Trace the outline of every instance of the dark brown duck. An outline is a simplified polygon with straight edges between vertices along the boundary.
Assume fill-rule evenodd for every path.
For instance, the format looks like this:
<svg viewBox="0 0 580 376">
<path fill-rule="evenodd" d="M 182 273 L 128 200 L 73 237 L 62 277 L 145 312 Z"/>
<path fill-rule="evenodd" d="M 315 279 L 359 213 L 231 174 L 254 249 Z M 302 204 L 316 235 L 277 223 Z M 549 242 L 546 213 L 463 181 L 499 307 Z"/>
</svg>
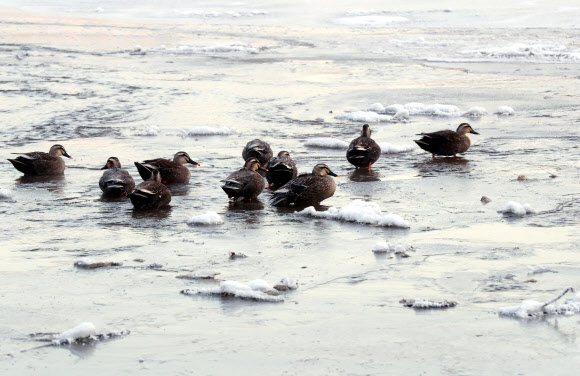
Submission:
<svg viewBox="0 0 580 376">
<path fill-rule="evenodd" d="M 457 131 L 445 130 L 429 133 L 421 133 L 417 135 L 424 136 L 419 140 L 415 140 L 419 147 L 426 151 L 432 153 L 432 159 L 437 155 L 452 156 L 456 157 L 456 154 L 467 152 L 471 144 L 469 137 L 467 137 L 467 133 L 479 135 L 479 133 L 475 132 L 468 123 L 461 123 L 457 129 Z"/>
<path fill-rule="evenodd" d="M 221 187 L 225 191 L 229 198 L 234 198 L 234 200 L 249 200 L 256 199 L 259 194 L 264 190 L 265 185 L 263 177 L 259 173 L 255 172 L 259 169 L 265 170 L 264 169 L 256 158 L 249 158 L 246 162 L 243 168 L 231 174 L 225 179 L 225 184 Z"/>
<path fill-rule="evenodd" d="M 273 155 L 273 153 L 268 143 L 265 142 L 259 139 L 254 139 L 246 144 L 242 152 L 242 156 L 246 162 L 249 158 L 256 158 L 259 162 L 261 166 L 264 166 Z"/>
<path fill-rule="evenodd" d="M 134 180 L 127 170 L 121 168 L 120 160 L 116 157 L 110 157 L 107 161 L 105 165 L 101 170 L 105 170 L 105 171 L 99 181 L 99 187 L 103 192 L 103 196 L 110 197 L 119 197 L 126 196 L 133 191 L 135 184 Z"/>
<path fill-rule="evenodd" d="M 153 170 L 150 178 L 137 186 L 134 191 L 127 195 L 136 209 L 157 209 L 168 205 L 171 200 L 171 194 L 169 190 L 165 185 L 161 183 L 161 176 L 159 170 Z"/>
<path fill-rule="evenodd" d="M 161 174 L 162 184 L 184 183 L 188 183 L 191 176 L 191 171 L 183 164 L 188 163 L 199 166 L 199 163 L 192 160 L 186 152 L 181 151 L 175 154 L 173 160 L 171 160 L 160 158 L 148 160 L 141 162 L 134 162 L 141 177 L 145 180 L 149 179 L 153 170 L 159 170 Z"/>
<path fill-rule="evenodd" d="M 297 168 L 295 162 L 291 159 L 290 154 L 286 151 L 280 151 L 277 156 L 269 159 L 265 166 L 266 170 L 265 176 L 270 186 L 277 189 L 285 184 L 289 181 L 297 176 Z"/>
<path fill-rule="evenodd" d="M 331 176 L 340 176 L 332 172 L 326 164 L 317 164 L 313 169 L 312 173 L 302 174 L 290 181 L 274 193 L 271 200 L 272 205 L 277 206 L 291 206 L 289 205 L 301 206 L 317 204 L 333 195 L 336 188 L 335 183 Z"/>
<path fill-rule="evenodd" d="M 68 158 L 72 158 L 66 151 L 62 145 L 56 144 L 51 147 L 49 153 L 40 152 L 20 153 L 12 153 L 14 154 L 18 154 L 18 157 L 9 160 L 17 170 L 27 175 L 59 175 L 64 173 L 65 165 L 64 161 L 59 157 L 64 156 Z"/>
<path fill-rule="evenodd" d="M 349 163 L 353 164 L 357 168 L 366 168 L 370 170 L 371 165 L 375 163 L 379 159 L 381 152 L 381 148 L 371 137 L 371 130 L 369 125 L 365 124 L 362 129 L 361 136 L 351 141 L 346 154 L 346 157 Z"/>
</svg>

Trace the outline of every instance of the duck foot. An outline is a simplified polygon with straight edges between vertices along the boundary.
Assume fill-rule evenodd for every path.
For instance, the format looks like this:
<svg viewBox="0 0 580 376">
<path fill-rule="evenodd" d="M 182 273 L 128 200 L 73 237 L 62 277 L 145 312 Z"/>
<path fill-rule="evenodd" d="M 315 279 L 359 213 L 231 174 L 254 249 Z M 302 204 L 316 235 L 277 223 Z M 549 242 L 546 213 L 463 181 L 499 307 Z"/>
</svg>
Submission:
<svg viewBox="0 0 580 376">
<path fill-rule="evenodd" d="M 454 154 L 453 157 L 456 158 L 458 157 Z"/>
<path fill-rule="evenodd" d="M 368 167 L 368 171 L 370 171 L 371 167 L 371 162 L 369 162 Z"/>
<path fill-rule="evenodd" d="M 435 157 L 435 154 L 432 154 L 432 159 L 436 158 Z"/>
</svg>

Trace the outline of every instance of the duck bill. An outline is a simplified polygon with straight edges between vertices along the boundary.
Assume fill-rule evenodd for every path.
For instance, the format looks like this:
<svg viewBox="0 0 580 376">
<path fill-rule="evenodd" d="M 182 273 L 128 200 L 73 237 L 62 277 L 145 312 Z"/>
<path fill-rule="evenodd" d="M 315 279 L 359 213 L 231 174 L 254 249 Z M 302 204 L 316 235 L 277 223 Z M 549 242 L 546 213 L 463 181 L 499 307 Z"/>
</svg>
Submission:
<svg viewBox="0 0 580 376">
<path fill-rule="evenodd" d="M 65 152 L 63 155 L 64 156 L 70 159 L 73 159 L 69 154 Z"/>
<path fill-rule="evenodd" d="M 104 170 L 108 169 L 108 165 L 106 164 L 105 166 L 100 169 L 100 170 Z"/>
<path fill-rule="evenodd" d="M 339 175 L 338 175 L 333 172 L 329 170 L 328 175 L 335 177 L 339 177 Z"/>
<path fill-rule="evenodd" d="M 200 166 L 200 164 L 190 159 L 189 158 L 188 163 L 195 165 Z"/>
<path fill-rule="evenodd" d="M 479 135 L 481 134 L 473 130 L 471 130 L 470 133 L 473 134 Z"/>
<path fill-rule="evenodd" d="M 259 165 L 258 170 L 266 171 L 270 171 L 269 170 L 261 166 L 260 167 Z"/>
</svg>

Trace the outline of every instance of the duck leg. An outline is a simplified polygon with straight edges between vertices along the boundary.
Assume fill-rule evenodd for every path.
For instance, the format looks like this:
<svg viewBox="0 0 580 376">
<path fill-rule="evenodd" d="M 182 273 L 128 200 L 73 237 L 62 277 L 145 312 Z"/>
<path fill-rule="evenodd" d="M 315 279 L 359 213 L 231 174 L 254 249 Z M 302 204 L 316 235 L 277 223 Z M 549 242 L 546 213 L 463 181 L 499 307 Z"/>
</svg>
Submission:
<svg viewBox="0 0 580 376">
<path fill-rule="evenodd" d="M 435 157 L 435 154 L 432 154 L 432 159 L 436 158 Z"/>
<path fill-rule="evenodd" d="M 369 162 L 368 167 L 368 171 L 370 171 L 371 167 L 371 162 Z"/>
</svg>

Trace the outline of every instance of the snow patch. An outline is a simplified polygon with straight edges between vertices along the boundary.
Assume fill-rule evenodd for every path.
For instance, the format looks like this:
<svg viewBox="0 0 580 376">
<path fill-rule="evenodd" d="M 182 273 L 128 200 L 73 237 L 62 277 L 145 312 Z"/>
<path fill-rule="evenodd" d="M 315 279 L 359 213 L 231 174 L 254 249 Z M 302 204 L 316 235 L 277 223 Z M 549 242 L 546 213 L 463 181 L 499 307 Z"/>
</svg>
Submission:
<svg viewBox="0 0 580 376">
<path fill-rule="evenodd" d="M 571 287 L 568 287 L 555 297 L 543 303 L 532 300 L 525 300 L 519 305 L 499 308 L 498 313 L 499 315 L 524 319 L 534 319 L 550 315 L 571 315 L 580 313 L 580 292 L 574 298 L 568 299 L 562 304 L 556 303 L 556 301 L 569 292 L 574 291 Z"/>
<path fill-rule="evenodd" d="M 393 24 L 406 22 L 409 21 L 407 18 L 400 16 L 391 16 L 371 14 L 366 14 L 364 15 L 353 16 L 347 17 L 342 17 L 335 20 L 335 23 L 348 26 L 357 27 L 381 27 L 388 26 Z"/>
<path fill-rule="evenodd" d="M 547 267 L 541 266 L 542 265 L 532 266 L 529 265 L 527 266 L 530 271 L 528 274 L 532 274 L 551 273 L 557 273 L 556 271 Z"/>
<path fill-rule="evenodd" d="M 394 214 L 383 214 L 377 204 L 372 202 L 367 202 L 360 200 L 355 200 L 346 206 L 339 209 L 331 207 L 326 211 L 318 211 L 312 206 L 308 207 L 296 213 L 303 216 L 308 216 L 352 222 L 375 225 L 386 227 L 391 227 L 410 228 L 409 222 Z"/>
<path fill-rule="evenodd" d="M 341 140 L 333 138 L 313 138 L 307 140 L 304 145 L 306 146 L 322 148 L 337 149 L 347 149 L 350 144 L 346 141 Z"/>
<path fill-rule="evenodd" d="M 497 212 L 502 213 L 505 215 L 510 215 L 523 216 L 527 214 L 531 214 L 535 213 L 534 209 L 528 204 L 527 203 L 522 205 L 516 202 L 510 201 L 505 204 L 505 205 L 502 209 Z"/>
<path fill-rule="evenodd" d="M 74 262 L 74 266 L 81 269 L 91 269 L 89 270 L 105 267 L 120 266 L 124 265 L 120 262 L 114 261 L 95 261 L 91 259 L 87 258 Z"/>
<path fill-rule="evenodd" d="M 192 128 L 187 131 L 187 135 L 192 136 L 196 136 L 217 135 L 231 135 L 237 132 L 233 129 L 228 127 L 224 127 L 214 128 L 207 126 L 202 126 L 200 127 L 196 127 Z"/>
<path fill-rule="evenodd" d="M 515 114 L 515 112 L 512 107 L 506 106 L 501 106 L 497 108 L 497 110 L 493 113 L 495 114 L 503 116 L 511 116 Z"/>
<path fill-rule="evenodd" d="M 245 284 L 234 281 L 225 281 L 221 283 L 219 287 L 203 289 L 186 289 L 181 291 L 182 294 L 187 295 L 218 295 L 226 297 L 234 297 L 242 299 L 246 299 L 265 302 L 283 302 L 284 298 L 275 294 L 279 293 L 266 282 L 262 280 L 255 280 Z"/>
<path fill-rule="evenodd" d="M 130 331 L 125 329 L 121 330 L 104 331 L 98 332 L 93 324 L 89 322 L 85 322 L 73 328 L 67 330 L 55 336 L 51 343 L 54 345 L 65 345 L 75 343 L 83 343 L 107 339 L 120 336 L 124 336 L 130 334 Z"/>
<path fill-rule="evenodd" d="M 181 275 L 176 276 L 176 278 L 183 279 L 215 279 L 216 276 L 221 274 L 221 272 L 213 270 L 200 270 L 189 274 Z"/>
<path fill-rule="evenodd" d="M 442 301 L 434 301 L 426 299 L 403 299 L 398 302 L 402 304 L 406 307 L 418 309 L 446 308 L 455 307 L 457 304 L 457 302 L 444 300 Z"/>
<path fill-rule="evenodd" d="M 385 107 L 380 103 L 374 103 L 367 108 L 367 111 L 372 111 L 378 113 L 385 113 Z"/>
<path fill-rule="evenodd" d="M 206 213 L 192 217 L 186 222 L 190 225 L 218 225 L 224 223 L 223 219 L 215 212 L 211 211 L 207 211 Z"/>
<path fill-rule="evenodd" d="M 150 126 L 134 132 L 133 135 L 136 136 L 158 136 L 159 134 L 159 127 L 155 125 L 150 125 Z"/>
<path fill-rule="evenodd" d="M 387 115 L 379 114 L 373 111 L 356 111 L 352 112 L 345 112 L 341 114 L 336 115 L 334 119 L 348 121 L 369 123 L 374 122 L 388 122 L 393 121 L 393 116 Z"/>
<path fill-rule="evenodd" d="M 283 291 L 294 290 L 298 288 L 298 283 L 292 279 L 287 277 L 284 277 L 273 288 L 279 291 Z"/>
<path fill-rule="evenodd" d="M 382 241 L 376 243 L 372 251 L 375 253 L 393 253 L 399 255 L 406 255 L 408 251 L 414 250 L 413 246 L 406 244 L 390 244 L 387 242 Z"/>
<path fill-rule="evenodd" d="M 384 154 L 390 154 L 403 153 L 411 151 L 415 149 L 415 146 L 410 144 L 395 145 L 388 143 L 380 143 L 379 145 L 381 149 L 381 153 Z"/>
<path fill-rule="evenodd" d="M 477 106 L 473 106 L 475 107 L 472 107 L 461 115 L 465 117 L 470 117 L 475 118 L 483 116 L 487 113 L 485 108 Z"/>
<path fill-rule="evenodd" d="M 4 188 L 0 188 L 0 200 L 4 199 L 8 199 L 12 198 L 13 195 L 11 190 Z"/>
</svg>

